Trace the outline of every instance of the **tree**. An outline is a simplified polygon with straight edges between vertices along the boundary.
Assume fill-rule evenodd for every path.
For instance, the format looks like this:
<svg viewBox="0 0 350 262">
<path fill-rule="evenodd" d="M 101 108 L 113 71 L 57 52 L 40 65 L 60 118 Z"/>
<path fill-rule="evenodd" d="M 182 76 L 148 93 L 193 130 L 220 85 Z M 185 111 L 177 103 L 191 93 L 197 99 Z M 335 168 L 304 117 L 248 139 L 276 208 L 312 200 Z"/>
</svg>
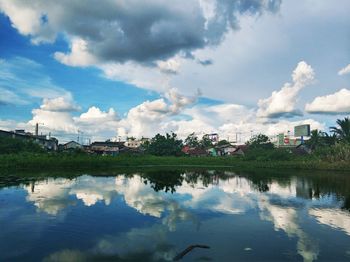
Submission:
<svg viewBox="0 0 350 262">
<path fill-rule="evenodd" d="M 200 147 L 205 148 L 209 148 L 213 146 L 213 144 L 211 140 L 206 136 L 204 135 L 201 140 L 200 143 Z"/>
<path fill-rule="evenodd" d="M 187 137 L 184 142 L 184 144 L 192 148 L 198 147 L 200 144 L 197 137 L 194 132 L 187 136 Z"/>
<path fill-rule="evenodd" d="M 220 140 L 217 144 L 218 146 L 229 145 L 231 144 L 226 140 Z"/>
<path fill-rule="evenodd" d="M 23 140 L 16 138 L 4 137 L 0 137 L 0 154 L 14 154 L 26 152 L 39 153 L 44 152 L 44 150 L 41 146 L 36 143 L 32 141 Z"/>
<path fill-rule="evenodd" d="M 321 147 L 334 145 L 336 140 L 336 137 L 334 133 L 332 136 L 327 133 L 316 129 L 317 130 L 312 130 L 311 133 L 310 139 L 306 141 L 306 145 L 307 145 L 313 150 L 314 150 Z"/>
<path fill-rule="evenodd" d="M 334 133 L 339 140 L 346 143 L 350 143 L 350 121 L 349 117 L 345 117 L 342 121 L 342 119 L 337 119 L 336 123 L 338 124 L 338 127 L 332 127 L 331 126 L 330 131 Z"/>
<path fill-rule="evenodd" d="M 254 136 L 245 144 L 249 145 L 250 148 L 259 148 L 270 149 L 274 147 L 269 138 L 269 137 L 263 134 L 259 134 Z"/>
<path fill-rule="evenodd" d="M 146 152 L 153 155 L 162 156 L 177 156 L 182 155 L 182 150 L 181 152 L 183 145 L 182 140 L 177 139 L 177 135 L 175 133 L 171 133 L 171 134 L 166 133 L 166 135 L 165 136 L 158 134 L 154 137 L 151 140 L 148 146 L 147 147 Z"/>
</svg>

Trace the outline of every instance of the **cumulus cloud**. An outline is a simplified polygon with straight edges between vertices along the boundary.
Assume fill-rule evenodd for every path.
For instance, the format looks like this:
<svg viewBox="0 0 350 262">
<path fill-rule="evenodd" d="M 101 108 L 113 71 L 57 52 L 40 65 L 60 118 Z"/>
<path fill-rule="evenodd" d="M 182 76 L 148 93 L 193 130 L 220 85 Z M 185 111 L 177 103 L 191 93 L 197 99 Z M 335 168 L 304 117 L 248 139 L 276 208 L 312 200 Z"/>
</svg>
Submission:
<svg viewBox="0 0 350 262">
<path fill-rule="evenodd" d="M 346 89 L 341 89 L 339 91 L 329 95 L 316 97 L 311 103 L 307 103 L 305 107 L 305 110 L 310 113 L 323 114 L 346 114 L 350 113 L 350 90 Z"/>
<path fill-rule="evenodd" d="M 60 52 L 55 52 L 54 56 L 56 60 L 64 64 L 72 66 L 87 66 L 95 63 L 97 61 L 96 60 L 93 55 L 91 55 L 88 51 L 87 47 L 87 43 L 85 40 L 76 38 L 72 40 L 71 45 L 71 50 L 68 54 Z"/>
<path fill-rule="evenodd" d="M 338 75 L 345 75 L 350 73 L 350 64 L 340 70 L 338 73 Z"/>
<path fill-rule="evenodd" d="M 104 112 L 102 111 L 98 108 L 94 106 L 93 106 L 89 108 L 87 112 L 81 114 L 79 118 L 82 121 L 93 121 L 104 120 L 102 121 L 109 120 L 117 120 L 117 115 L 113 108 L 110 108 L 108 112 Z"/>
<path fill-rule="evenodd" d="M 252 134 L 263 133 L 273 137 L 279 133 L 283 133 L 293 129 L 295 125 L 306 124 L 310 124 L 312 129 L 316 129 L 323 130 L 325 125 L 312 119 L 307 119 L 295 121 L 281 120 L 273 122 L 260 121 L 256 116 L 256 110 L 244 106 L 235 104 L 223 104 L 207 106 L 200 105 L 196 105 L 197 98 L 199 93 L 193 96 L 185 96 L 178 93 L 176 89 L 171 89 L 160 98 L 150 101 L 146 101 L 130 109 L 123 117 L 119 117 L 115 109 L 111 108 L 105 112 L 98 107 L 92 106 L 86 111 L 77 116 L 72 115 L 73 112 L 68 110 L 71 106 L 59 107 L 60 103 L 53 103 L 57 100 L 45 100 L 41 107 L 32 111 L 33 115 L 33 119 L 26 124 L 32 127 L 37 123 L 42 123 L 41 129 L 55 135 L 59 134 L 63 137 L 70 134 L 77 134 L 78 130 L 83 131 L 85 135 L 93 140 L 121 137 L 134 136 L 139 138 L 143 136 L 152 137 L 157 133 L 174 132 L 178 134 L 180 138 L 184 138 L 191 133 L 195 131 L 198 136 L 214 132 L 220 134 L 221 138 L 228 139 L 242 143 L 249 139 Z M 48 110 L 50 104 L 52 111 Z"/>
<path fill-rule="evenodd" d="M 62 137 L 66 141 L 65 137 L 71 137 L 79 131 L 84 133 L 85 136 L 95 140 L 101 139 L 103 140 L 113 138 L 120 136 L 124 137 L 130 135 L 138 137 L 145 136 L 153 136 L 157 132 L 166 132 L 171 131 L 162 127 L 170 119 L 180 114 L 186 108 L 195 104 L 200 93 L 199 91 L 193 96 L 186 96 L 179 94 L 177 90 L 173 88 L 167 91 L 161 98 L 150 101 L 146 101 L 130 109 L 124 117 L 120 118 L 114 108 L 109 108 L 106 112 L 96 106 L 92 106 L 79 115 L 73 114 L 81 108 L 76 104 L 71 96 L 56 97 L 51 99 L 45 98 L 40 107 L 32 110 L 33 118 L 25 125 L 26 129 L 32 129 L 36 123 L 40 123 L 42 132 L 46 133 L 51 132 L 52 135 Z M 15 124 L 14 127 L 19 126 Z"/>
<path fill-rule="evenodd" d="M 297 97 L 299 93 L 303 88 L 311 83 L 314 79 L 314 71 L 312 67 L 305 62 L 301 60 L 298 64 L 292 74 L 293 83 L 285 83 L 283 87 L 278 91 L 273 91 L 271 96 L 268 98 L 259 100 L 258 103 L 259 108 L 257 112 L 257 116 L 263 118 L 271 118 L 286 117 L 290 117 L 303 114 L 300 110 L 296 109 Z"/>
<path fill-rule="evenodd" d="M 144 63 L 151 63 L 157 60 L 165 60 L 183 52 L 184 56 L 192 51 L 208 45 L 216 45 L 221 41 L 229 28 L 234 29 L 239 28 L 239 15 L 245 14 L 250 15 L 259 15 L 265 12 L 275 12 L 280 8 L 281 0 L 227 1 L 213 1 L 211 8 L 202 1 L 194 0 L 184 2 L 179 0 L 168 2 L 153 0 L 147 2 L 135 0 L 129 1 L 102 1 L 93 0 L 88 6 L 80 1 L 55 1 L 51 0 L 44 3 L 38 0 L 32 1 L 17 0 L 13 1 L 0 0 L 0 10 L 9 17 L 13 26 L 22 34 L 30 37 L 33 43 L 38 44 L 44 42 L 53 42 L 59 33 L 64 33 L 71 43 L 71 49 L 67 54 L 61 53 L 56 53 L 56 58 L 63 63 L 77 66 L 86 65 L 100 61 L 106 61 L 123 62 L 132 60 Z"/>
<path fill-rule="evenodd" d="M 33 118 L 28 122 L 29 126 L 34 126 L 38 123 L 42 125 L 40 129 L 47 131 L 52 131 L 53 133 L 54 134 L 58 132 L 62 132 L 70 134 L 79 132 L 78 131 L 78 129 L 74 122 L 70 113 L 71 112 L 67 112 L 63 111 L 64 112 L 56 111 L 49 111 L 45 110 L 38 108 L 40 109 L 33 109 L 32 112 Z"/>
<path fill-rule="evenodd" d="M 161 72 L 168 74 L 177 74 L 179 70 L 181 64 L 178 60 L 174 59 L 170 59 L 166 61 L 159 61 L 158 60 L 157 65 Z"/>
<path fill-rule="evenodd" d="M 173 130 L 182 137 L 186 137 L 189 133 L 196 132 L 200 137 L 206 133 L 218 133 L 222 139 L 228 139 L 239 143 L 243 143 L 249 139 L 253 134 L 262 133 L 272 137 L 280 133 L 286 133 L 286 132 L 294 129 L 294 126 L 304 124 L 310 124 L 312 129 L 324 130 L 325 128 L 324 124 L 312 119 L 308 119 L 291 121 L 284 119 L 273 122 L 260 121 L 256 116 L 255 110 L 241 105 L 229 104 L 223 104 L 219 105 L 215 105 L 205 107 L 201 106 L 197 106 L 184 110 L 184 114 L 188 115 L 190 119 L 174 120 L 170 120 L 166 125 L 168 129 Z"/>
<path fill-rule="evenodd" d="M 73 102 L 71 97 L 70 96 L 68 97 L 60 97 L 49 99 L 50 98 L 45 98 L 43 99 L 43 103 L 40 107 L 40 109 L 47 111 L 51 111 L 68 112 L 76 111 L 80 110 L 80 107 L 78 106 Z"/>
<path fill-rule="evenodd" d="M 117 131 L 119 136 L 123 136 L 132 135 L 137 137 L 146 136 L 153 136 L 157 132 L 171 131 L 163 126 L 165 121 L 169 120 L 173 116 L 178 114 L 187 107 L 195 103 L 200 93 L 198 93 L 194 96 L 190 97 L 179 94 L 176 89 L 172 88 L 165 93 L 163 98 L 151 101 L 146 101 L 139 105 L 129 110 L 126 117 L 119 122 L 119 127 Z"/>
</svg>

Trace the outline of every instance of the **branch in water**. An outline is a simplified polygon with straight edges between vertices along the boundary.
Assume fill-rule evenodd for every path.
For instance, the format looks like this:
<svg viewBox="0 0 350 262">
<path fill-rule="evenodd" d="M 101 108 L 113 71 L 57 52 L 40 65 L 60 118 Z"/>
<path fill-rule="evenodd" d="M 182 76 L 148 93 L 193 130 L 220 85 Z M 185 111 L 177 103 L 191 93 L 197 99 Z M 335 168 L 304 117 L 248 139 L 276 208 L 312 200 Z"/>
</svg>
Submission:
<svg viewBox="0 0 350 262">
<path fill-rule="evenodd" d="M 202 248 L 209 249 L 210 247 L 206 245 L 202 245 L 196 244 L 198 245 L 191 245 L 189 246 L 184 250 L 173 258 L 173 261 L 177 261 L 182 259 L 186 254 L 190 252 L 195 248 Z"/>
</svg>

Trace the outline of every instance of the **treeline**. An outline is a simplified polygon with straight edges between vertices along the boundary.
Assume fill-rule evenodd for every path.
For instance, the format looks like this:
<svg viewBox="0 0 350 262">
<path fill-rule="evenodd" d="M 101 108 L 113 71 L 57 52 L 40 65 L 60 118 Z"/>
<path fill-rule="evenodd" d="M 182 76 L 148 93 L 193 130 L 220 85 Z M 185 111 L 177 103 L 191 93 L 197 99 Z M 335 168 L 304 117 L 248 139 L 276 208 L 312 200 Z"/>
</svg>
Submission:
<svg viewBox="0 0 350 262">
<path fill-rule="evenodd" d="M 350 120 L 347 116 L 343 119 L 339 119 L 336 121 L 337 125 L 330 128 L 330 133 L 314 130 L 311 133 L 311 137 L 306 143 L 312 151 L 312 155 L 323 160 L 332 162 L 337 161 L 350 161 Z"/>
<path fill-rule="evenodd" d="M 275 148 L 269 137 L 263 134 L 256 135 L 246 142 L 246 149 L 243 156 L 235 156 L 247 161 L 286 161 L 302 159 L 304 161 L 312 160 L 313 161 L 325 161 L 329 162 L 346 161 L 350 161 L 350 118 L 346 118 L 336 120 L 337 126 L 330 127 L 330 133 L 314 130 L 311 133 L 311 137 L 305 143 L 306 149 L 302 155 L 299 150 L 293 149 Z M 185 155 L 182 150 L 185 145 L 191 148 L 210 149 L 214 146 L 211 140 L 206 136 L 199 138 L 193 133 L 188 136 L 185 140 L 181 140 L 175 133 L 168 133 L 164 135 L 158 134 L 149 141 L 143 144 L 140 151 L 143 155 L 164 156 L 175 156 L 177 157 Z M 17 154 L 19 153 L 27 155 L 31 153 L 38 154 L 46 152 L 35 142 L 3 137 L 0 137 L 0 154 Z M 215 146 L 230 144 L 225 140 L 220 140 Z M 74 150 L 73 154 L 80 155 L 87 154 L 81 151 L 75 152 Z M 61 155 L 61 153 L 51 153 L 51 155 Z"/>
<path fill-rule="evenodd" d="M 158 134 L 149 141 L 144 144 L 143 148 L 146 154 L 158 156 L 183 156 L 184 154 L 182 150 L 184 146 L 188 146 L 192 148 L 199 148 L 206 149 L 212 147 L 213 145 L 212 141 L 208 137 L 204 136 L 200 139 L 193 133 L 188 136 L 184 141 L 178 138 L 177 134 L 173 133 L 167 133 L 164 135 Z M 229 143 L 225 140 L 218 142 L 221 143 Z"/>
<path fill-rule="evenodd" d="M 9 137 L 1 137 L 0 135 L 0 154 L 7 154 L 28 153 L 43 153 L 45 152 L 40 145 L 32 141 L 11 138 Z"/>
</svg>

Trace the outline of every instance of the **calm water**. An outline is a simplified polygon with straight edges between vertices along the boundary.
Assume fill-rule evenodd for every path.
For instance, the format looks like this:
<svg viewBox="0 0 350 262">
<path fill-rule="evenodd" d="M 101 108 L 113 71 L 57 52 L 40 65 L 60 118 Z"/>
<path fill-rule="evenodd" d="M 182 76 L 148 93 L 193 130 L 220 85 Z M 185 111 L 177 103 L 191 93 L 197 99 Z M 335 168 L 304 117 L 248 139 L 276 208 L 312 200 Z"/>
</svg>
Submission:
<svg viewBox="0 0 350 262">
<path fill-rule="evenodd" d="M 208 245 L 211 249 L 195 249 L 183 257 L 184 261 L 350 261 L 350 175 L 331 174 L 236 173 L 227 171 L 175 171 L 160 170 L 140 173 L 115 174 L 108 176 L 95 176 L 91 174 L 83 174 L 79 176 L 70 176 L 21 179 L 16 176 L 0 178 L 0 261 L 170 261 L 189 245 L 198 244 Z"/>
</svg>

